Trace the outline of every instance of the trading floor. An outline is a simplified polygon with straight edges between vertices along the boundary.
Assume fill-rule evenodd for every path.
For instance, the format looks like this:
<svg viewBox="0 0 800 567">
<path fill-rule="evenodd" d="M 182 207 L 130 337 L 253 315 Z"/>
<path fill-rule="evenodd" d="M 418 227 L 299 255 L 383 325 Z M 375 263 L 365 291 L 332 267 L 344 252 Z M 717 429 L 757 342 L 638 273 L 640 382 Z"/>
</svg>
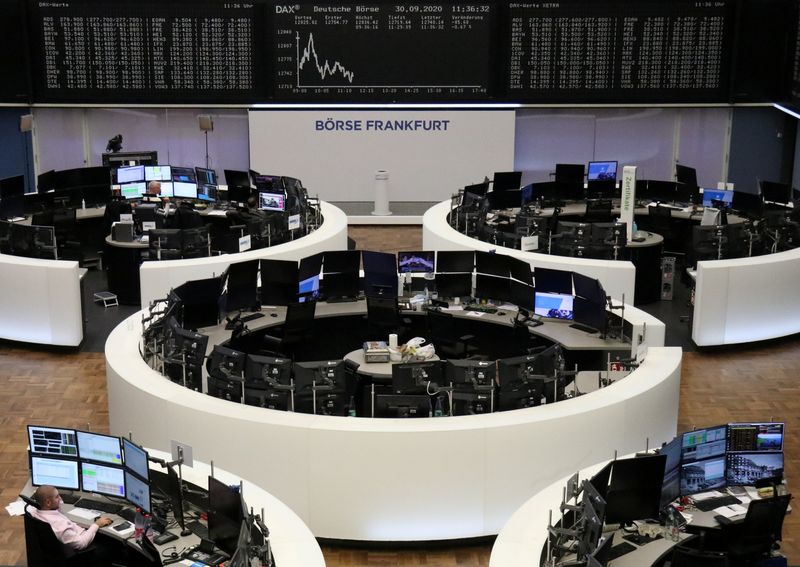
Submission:
<svg viewBox="0 0 800 567">
<path fill-rule="evenodd" d="M 70 352 L 43 348 L 29 349 L 16 344 L 0 343 L 0 425 L 0 496 L 4 504 L 12 501 L 29 477 L 26 452 L 25 423 L 38 421 L 85 429 L 88 422 L 94 430 L 108 431 L 108 421 L 104 357 L 102 352 Z M 796 378 L 800 370 L 800 337 L 791 337 L 762 344 L 684 353 L 678 431 L 724 422 L 766 419 L 786 422 L 786 475 L 790 488 L 800 481 L 800 400 Z M 479 566 L 488 565 L 491 541 L 465 546 L 449 545 L 400 549 L 322 546 L 326 562 L 331 567 L 392 565 Z M 349 236 L 356 241 L 356 248 L 390 252 L 421 249 L 421 231 L 419 227 L 350 227 Z M 0 513 L 0 566 L 25 564 L 23 521 Z M 782 550 L 792 565 L 800 564 L 800 516 L 792 512 L 784 523 Z M 89 343 L 102 345 L 102 341 L 93 337 Z M 89 328 L 87 338 L 95 331 Z"/>
</svg>

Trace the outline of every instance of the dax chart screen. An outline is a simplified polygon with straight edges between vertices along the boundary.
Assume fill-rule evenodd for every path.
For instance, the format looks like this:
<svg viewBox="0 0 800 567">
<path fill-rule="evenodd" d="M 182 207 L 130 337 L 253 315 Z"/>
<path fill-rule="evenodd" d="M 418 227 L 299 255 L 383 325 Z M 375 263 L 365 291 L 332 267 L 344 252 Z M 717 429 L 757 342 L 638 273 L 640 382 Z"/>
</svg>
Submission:
<svg viewBox="0 0 800 567">
<path fill-rule="evenodd" d="M 490 3 L 471 2 L 463 3 L 446 2 L 419 4 L 395 2 L 349 3 L 319 3 L 276 6 L 274 15 L 275 99 L 322 101 L 333 99 L 343 101 L 376 100 L 485 100 L 491 94 L 490 65 L 495 6 Z"/>
</svg>

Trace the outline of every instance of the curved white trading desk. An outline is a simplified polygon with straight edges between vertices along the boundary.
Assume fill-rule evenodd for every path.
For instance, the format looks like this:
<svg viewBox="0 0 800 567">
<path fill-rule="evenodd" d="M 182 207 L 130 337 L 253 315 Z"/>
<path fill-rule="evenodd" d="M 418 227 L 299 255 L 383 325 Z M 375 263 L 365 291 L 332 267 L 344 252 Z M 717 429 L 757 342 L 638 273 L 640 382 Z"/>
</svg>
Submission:
<svg viewBox="0 0 800 567">
<path fill-rule="evenodd" d="M 480 250 L 487 251 L 496 250 L 527 262 L 532 266 L 560 270 L 575 271 L 587 276 L 600 280 L 606 293 L 615 299 L 622 300 L 623 296 L 626 303 L 633 305 L 635 288 L 635 268 L 632 262 L 568 257 L 530 252 L 502 247 L 473 238 L 459 232 L 448 224 L 451 203 L 447 200 L 437 204 L 427 210 L 423 217 L 423 248 L 427 250 Z"/>
<path fill-rule="evenodd" d="M 800 303 L 797 299 L 798 282 L 800 278 L 800 248 L 783 252 L 747 258 L 698 262 L 697 268 L 692 333 L 692 338 L 698 346 L 706 346 L 744 343 L 786 336 L 800 332 Z"/>
<path fill-rule="evenodd" d="M 115 435 L 133 431 L 137 442 L 165 450 L 170 438 L 192 445 L 196 458 L 224 463 L 231 471 L 265 488 L 295 511 L 317 537 L 347 540 L 412 541 L 469 538 L 496 534 L 515 510 L 533 494 L 567 474 L 612 455 L 615 449 L 625 454 L 640 448 L 647 437 L 653 444 L 671 439 L 676 434 L 681 358 L 680 348 L 650 348 L 645 362 L 629 376 L 607 388 L 577 398 L 534 408 L 483 415 L 410 420 L 332 417 L 289 413 L 242 405 L 204 395 L 173 383 L 148 367 L 139 354 L 142 313 L 138 313 L 123 321 L 108 337 L 106 350 L 110 427 Z"/>
<path fill-rule="evenodd" d="M 170 290 L 190 280 L 209 278 L 220 274 L 232 263 L 265 258 L 287 260 L 297 260 L 321 252 L 331 250 L 347 250 L 347 218 L 343 211 L 330 203 L 320 202 L 323 224 L 312 233 L 292 241 L 269 247 L 240 253 L 194 259 L 143 262 L 140 268 L 141 305 L 147 307 L 151 301 L 166 297 Z"/>
<path fill-rule="evenodd" d="M 78 347 L 83 339 L 83 322 L 79 267 L 77 262 L 29 258 L 0 254 L 0 338 L 37 344 Z"/>
<path fill-rule="evenodd" d="M 282 567 L 324 567 L 325 563 L 323 555 L 318 543 L 309 529 L 297 515 L 285 504 L 261 487 L 215 465 L 214 477 L 228 485 L 238 485 L 242 480 L 244 499 L 256 514 L 260 515 L 263 508 L 264 513 L 263 520 L 270 533 L 270 543 L 276 564 Z M 192 467 L 182 466 L 183 480 L 201 487 L 207 486 L 211 468 L 208 464 L 195 460 Z M 149 455 L 167 461 L 171 460 L 170 453 L 148 449 Z M 156 470 L 160 470 L 158 466 L 150 465 Z"/>
</svg>

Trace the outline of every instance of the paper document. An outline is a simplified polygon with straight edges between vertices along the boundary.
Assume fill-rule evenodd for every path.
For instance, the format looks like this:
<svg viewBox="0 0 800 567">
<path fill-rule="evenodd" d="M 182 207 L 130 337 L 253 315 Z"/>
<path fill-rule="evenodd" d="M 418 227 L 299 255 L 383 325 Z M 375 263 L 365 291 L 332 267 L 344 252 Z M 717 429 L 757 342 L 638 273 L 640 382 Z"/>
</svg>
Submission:
<svg viewBox="0 0 800 567">
<path fill-rule="evenodd" d="M 744 515 L 748 510 L 743 506 L 734 504 L 729 506 L 722 506 L 714 509 L 715 513 L 729 519 L 735 517 Z"/>
<path fill-rule="evenodd" d="M 19 516 L 24 514 L 25 502 L 19 499 L 10 503 L 5 507 L 7 511 L 10 516 Z"/>
<path fill-rule="evenodd" d="M 714 498 L 724 496 L 724 494 L 718 491 L 709 491 L 695 494 L 691 496 L 692 500 L 697 501 L 702 501 L 710 498 Z"/>
</svg>

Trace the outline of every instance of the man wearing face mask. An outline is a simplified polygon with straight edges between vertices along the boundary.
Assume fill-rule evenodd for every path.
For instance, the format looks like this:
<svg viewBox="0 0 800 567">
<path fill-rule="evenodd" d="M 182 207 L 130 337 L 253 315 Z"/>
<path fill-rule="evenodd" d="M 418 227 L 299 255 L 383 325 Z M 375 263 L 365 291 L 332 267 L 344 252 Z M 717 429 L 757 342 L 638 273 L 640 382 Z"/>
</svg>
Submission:
<svg viewBox="0 0 800 567">
<path fill-rule="evenodd" d="M 40 509 L 29 508 L 32 517 L 50 524 L 56 537 L 60 542 L 74 551 L 85 549 L 92 543 L 99 528 L 109 526 L 114 522 L 111 518 L 103 517 L 97 518 L 89 528 L 83 528 L 72 521 L 59 510 L 62 501 L 57 489 L 52 486 L 43 485 L 37 488 L 33 496 Z"/>
</svg>

